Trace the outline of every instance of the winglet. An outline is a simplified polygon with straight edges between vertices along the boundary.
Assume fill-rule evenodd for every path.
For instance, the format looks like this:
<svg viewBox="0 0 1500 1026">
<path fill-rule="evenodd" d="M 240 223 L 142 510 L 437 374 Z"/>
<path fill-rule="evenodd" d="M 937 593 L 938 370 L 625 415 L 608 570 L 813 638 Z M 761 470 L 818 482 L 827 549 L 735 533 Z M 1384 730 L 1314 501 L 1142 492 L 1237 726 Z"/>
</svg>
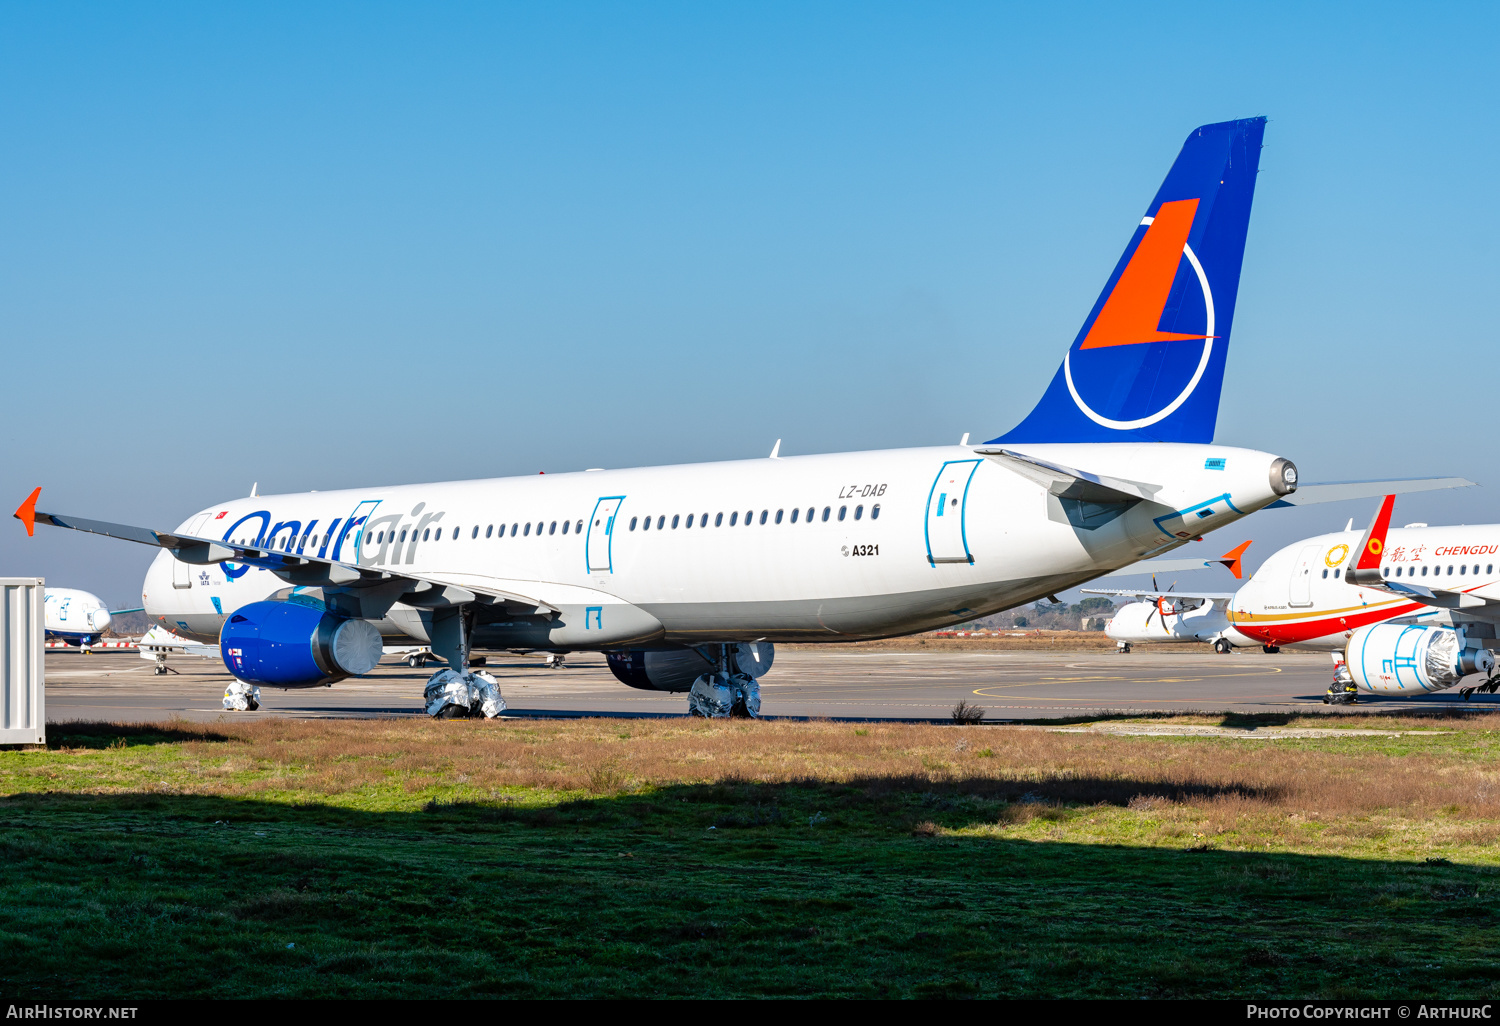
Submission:
<svg viewBox="0 0 1500 1026">
<path fill-rule="evenodd" d="M 1385 496 L 1380 508 L 1361 542 L 1358 559 L 1355 566 L 1356 570 L 1379 569 L 1385 546 L 1386 537 L 1393 511 L 1395 494 Z"/>
<path fill-rule="evenodd" d="M 1253 541 L 1248 540 L 1226 553 L 1221 559 L 1216 561 L 1227 567 L 1236 579 L 1243 579 L 1242 557 Z"/>
<path fill-rule="evenodd" d="M 41 487 L 37 487 L 15 512 L 14 517 L 22 521 L 29 537 L 34 536 L 35 512 L 35 507 L 41 491 Z"/>
</svg>

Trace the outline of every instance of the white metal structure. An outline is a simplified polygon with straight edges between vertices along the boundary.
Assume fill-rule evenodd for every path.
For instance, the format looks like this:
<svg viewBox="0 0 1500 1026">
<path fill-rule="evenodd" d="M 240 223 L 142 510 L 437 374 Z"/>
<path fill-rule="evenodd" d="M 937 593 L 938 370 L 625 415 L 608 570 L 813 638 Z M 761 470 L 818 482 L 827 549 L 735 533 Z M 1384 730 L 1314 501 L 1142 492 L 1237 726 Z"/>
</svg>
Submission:
<svg viewBox="0 0 1500 1026">
<path fill-rule="evenodd" d="M 44 580 L 39 578 L 0 578 L 0 744 L 45 744 L 45 685 Z"/>
</svg>

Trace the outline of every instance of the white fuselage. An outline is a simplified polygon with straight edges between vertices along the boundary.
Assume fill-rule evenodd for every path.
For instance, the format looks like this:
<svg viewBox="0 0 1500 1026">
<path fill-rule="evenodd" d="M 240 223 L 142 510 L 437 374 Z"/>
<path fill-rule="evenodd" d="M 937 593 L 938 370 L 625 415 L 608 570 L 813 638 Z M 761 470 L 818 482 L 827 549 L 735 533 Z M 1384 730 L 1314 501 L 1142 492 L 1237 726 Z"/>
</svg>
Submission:
<svg viewBox="0 0 1500 1026">
<path fill-rule="evenodd" d="M 1227 617 L 1237 630 L 1263 644 L 1295 644 L 1340 651 L 1354 629 L 1385 621 L 1451 624 L 1450 612 L 1377 590 L 1350 586 L 1343 579 L 1361 544 L 1362 533 L 1346 531 L 1309 538 L 1279 550 L 1262 565 L 1231 601 Z M 1382 558 L 1381 574 L 1393 581 L 1466 592 L 1482 598 L 1500 599 L 1500 524 L 1390 529 Z"/>
<path fill-rule="evenodd" d="M 89 592 L 76 589 L 49 588 L 44 591 L 44 628 L 47 636 L 86 644 L 95 641 L 112 621 L 107 607 L 98 597 Z"/>
<path fill-rule="evenodd" d="M 1031 457 L 1131 481 L 1152 483 L 1154 499 L 1115 511 L 1059 498 L 1034 480 L 964 447 L 921 448 L 239 498 L 199 512 L 177 529 L 181 534 L 249 543 L 402 572 L 445 583 L 535 598 L 560 612 L 548 617 L 490 615 L 475 625 L 475 643 L 566 649 L 730 641 L 846 640 L 903 634 L 952 624 L 1040 598 L 1220 528 L 1273 501 L 1270 454 L 1216 445 L 1119 443 L 1017 446 Z M 212 641 L 232 611 L 289 587 L 270 571 L 229 564 L 188 565 L 164 550 L 149 570 L 142 596 L 148 615 L 181 634 Z M 381 624 L 382 632 L 427 640 L 425 614 L 398 605 Z"/>
</svg>

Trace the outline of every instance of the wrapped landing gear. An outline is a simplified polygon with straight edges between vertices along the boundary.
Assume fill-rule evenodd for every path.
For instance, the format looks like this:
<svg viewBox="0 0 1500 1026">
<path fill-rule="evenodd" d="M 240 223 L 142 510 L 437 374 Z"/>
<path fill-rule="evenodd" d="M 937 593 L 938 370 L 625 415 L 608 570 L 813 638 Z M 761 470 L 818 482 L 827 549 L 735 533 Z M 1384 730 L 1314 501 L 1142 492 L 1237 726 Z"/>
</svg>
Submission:
<svg viewBox="0 0 1500 1026">
<path fill-rule="evenodd" d="M 1340 653 L 1334 653 L 1334 678 L 1323 698 L 1324 704 L 1357 704 L 1357 687 L 1345 660 Z"/>
<path fill-rule="evenodd" d="M 707 718 L 759 718 L 761 704 L 758 683 L 749 675 L 724 672 L 717 672 L 697 677 L 689 692 L 689 715 Z"/>
<path fill-rule="evenodd" d="M 1213 646 L 1215 652 L 1219 654 L 1231 654 L 1233 649 L 1231 644 L 1226 639 L 1221 637 L 1215 640 Z"/>
<path fill-rule="evenodd" d="M 565 668 L 565 653 L 547 653 L 545 656 L 545 665 L 550 669 L 561 669 Z"/>
<path fill-rule="evenodd" d="M 1262 645 L 1262 651 L 1266 654 L 1276 654 L 1280 652 L 1279 646 L 1267 644 Z"/>
<path fill-rule="evenodd" d="M 235 679 L 226 688 L 223 699 L 223 705 L 226 710 L 233 711 L 256 711 L 260 706 L 260 700 L 261 696 L 259 687 L 241 680 Z"/>
<path fill-rule="evenodd" d="M 443 719 L 479 717 L 495 718 L 507 709 L 496 679 L 487 673 L 471 671 L 463 673 L 445 668 L 432 676 L 424 689 L 425 711 L 434 718 Z"/>
<path fill-rule="evenodd" d="M 1130 642 L 1120 641 L 1117 644 L 1117 654 L 1128 654 L 1133 650 Z"/>
</svg>

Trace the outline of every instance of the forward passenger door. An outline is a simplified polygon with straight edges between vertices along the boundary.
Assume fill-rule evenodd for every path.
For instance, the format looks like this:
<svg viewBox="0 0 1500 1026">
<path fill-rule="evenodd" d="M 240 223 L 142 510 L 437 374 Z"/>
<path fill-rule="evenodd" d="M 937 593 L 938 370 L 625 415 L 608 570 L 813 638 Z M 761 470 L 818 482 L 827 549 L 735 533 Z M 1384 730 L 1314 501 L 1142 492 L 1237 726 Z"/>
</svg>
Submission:
<svg viewBox="0 0 1500 1026">
<path fill-rule="evenodd" d="M 624 500 L 624 496 L 598 498 L 587 528 L 586 539 L 586 555 L 588 571 L 612 573 L 612 534 L 620 507 Z"/>
</svg>

